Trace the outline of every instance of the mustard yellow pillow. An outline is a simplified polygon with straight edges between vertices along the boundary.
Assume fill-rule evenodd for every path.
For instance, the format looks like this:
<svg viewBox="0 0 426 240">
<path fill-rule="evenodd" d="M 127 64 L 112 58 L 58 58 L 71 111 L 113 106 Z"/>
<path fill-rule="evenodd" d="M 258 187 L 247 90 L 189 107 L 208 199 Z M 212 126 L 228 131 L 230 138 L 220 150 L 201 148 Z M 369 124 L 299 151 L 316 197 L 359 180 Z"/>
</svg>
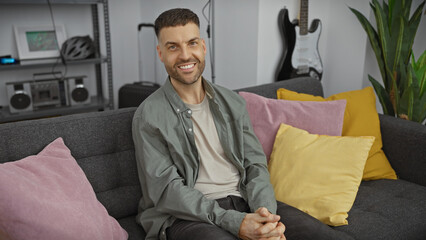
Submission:
<svg viewBox="0 0 426 240">
<path fill-rule="evenodd" d="M 326 224 L 333 226 L 347 225 L 348 213 L 354 202 L 362 176 L 365 163 L 375 137 L 345 137 L 311 134 L 306 131 L 282 123 L 277 133 L 268 168 L 270 172 L 270 177 L 277 200 L 284 202 L 316 218 Z"/>
<path fill-rule="evenodd" d="M 382 141 L 379 118 L 376 108 L 376 98 L 372 87 L 367 87 L 363 89 L 345 92 L 333 95 L 325 99 L 321 97 L 299 93 L 285 89 L 281 89 L 277 90 L 278 99 L 308 101 L 325 101 L 342 99 L 346 99 L 347 102 L 342 132 L 342 136 L 375 136 L 375 141 L 369 153 L 369 156 L 366 163 L 363 175 L 363 180 L 392 179 L 397 179 L 396 174 L 389 162 L 382 149 Z"/>
</svg>

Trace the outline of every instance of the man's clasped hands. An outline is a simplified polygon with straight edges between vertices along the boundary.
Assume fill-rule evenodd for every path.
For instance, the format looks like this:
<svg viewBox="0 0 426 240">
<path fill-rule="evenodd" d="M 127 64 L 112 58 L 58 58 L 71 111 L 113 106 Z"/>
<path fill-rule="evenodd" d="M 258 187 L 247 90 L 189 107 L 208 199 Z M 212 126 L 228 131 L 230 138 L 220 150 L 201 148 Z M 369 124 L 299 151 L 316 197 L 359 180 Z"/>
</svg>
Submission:
<svg viewBox="0 0 426 240">
<path fill-rule="evenodd" d="M 246 215 L 241 224 L 239 232 L 239 237 L 244 240 L 284 240 L 286 239 L 284 235 L 285 227 L 283 223 L 279 221 L 281 216 L 270 213 L 265 207 L 261 207 L 254 213 L 250 213 Z"/>
</svg>

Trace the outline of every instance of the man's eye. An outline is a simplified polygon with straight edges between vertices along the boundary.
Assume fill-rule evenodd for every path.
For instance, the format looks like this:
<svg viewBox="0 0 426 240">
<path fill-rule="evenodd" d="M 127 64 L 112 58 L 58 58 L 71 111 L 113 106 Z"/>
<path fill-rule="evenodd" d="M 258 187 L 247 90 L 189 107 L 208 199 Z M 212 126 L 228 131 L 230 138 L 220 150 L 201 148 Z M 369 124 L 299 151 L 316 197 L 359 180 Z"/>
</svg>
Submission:
<svg viewBox="0 0 426 240">
<path fill-rule="evenodd" d="M 193 41 L 188 44 L 191 46 L 196 46 L 198 43 L 195 41 Z"/>
<path fill-rule="evenodd" d="M 172 45 L 171 47 L 170 45 L 168 49 L 171 50 L 175 50 L 176 48 L 176 46 Z"/>
</svg>

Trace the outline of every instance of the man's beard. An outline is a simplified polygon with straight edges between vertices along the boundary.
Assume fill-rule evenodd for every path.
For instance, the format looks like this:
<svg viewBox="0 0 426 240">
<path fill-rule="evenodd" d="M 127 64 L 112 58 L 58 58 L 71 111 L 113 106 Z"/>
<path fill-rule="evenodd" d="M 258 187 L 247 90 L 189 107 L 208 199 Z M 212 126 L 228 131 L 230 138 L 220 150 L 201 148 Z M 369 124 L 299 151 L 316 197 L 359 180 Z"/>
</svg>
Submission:
<svg viewBox="0 0 426 240">
<path fill-rule="evenodd" d="M 199 61 L 194 59 L 190 59 L 190 60 L 185 62 L 181 62 L 176 64 L 172 67 L 166 67 L 166 69 L 170 77 L 179 82 L 186 85 L 190 85 L 193 84 L 198 81 L 198 80 L 201 76 L 204 70 L 205 66 L 205 61 Z M 187 62 L 196 62 L 196 69 L 193 71 L 196 71 L 196 73 L 193 78 L 189 81 L 185 80 L 185 78 L 184 74 L 179 74 L 177 69 L 178 67 L 176 66 L 183 64 Z"/>
</svg>

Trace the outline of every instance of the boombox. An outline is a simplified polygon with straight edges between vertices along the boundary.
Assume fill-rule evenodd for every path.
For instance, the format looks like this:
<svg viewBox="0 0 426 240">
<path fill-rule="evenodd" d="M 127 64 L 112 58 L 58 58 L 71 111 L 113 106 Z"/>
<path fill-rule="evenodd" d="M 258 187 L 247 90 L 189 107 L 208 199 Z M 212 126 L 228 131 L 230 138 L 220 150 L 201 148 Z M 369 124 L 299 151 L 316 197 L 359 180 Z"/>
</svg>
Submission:
<svg viewBox="0 0 426 240">
<path fill-rule="evenodd" d="M 69 77 L 62 79 L 49 79 L 15 82 L 6 83 L 6 88 L 10 106 L 9 108 L 11 113 L 15 113 L 29 111 L 33 111 L 43 109 L 86 104 L 90 103 L 90 95 L 88 90 L 84 84 L 84 79 L 87 76 L 78 76 L 76 77 Z"/>
</svg>

